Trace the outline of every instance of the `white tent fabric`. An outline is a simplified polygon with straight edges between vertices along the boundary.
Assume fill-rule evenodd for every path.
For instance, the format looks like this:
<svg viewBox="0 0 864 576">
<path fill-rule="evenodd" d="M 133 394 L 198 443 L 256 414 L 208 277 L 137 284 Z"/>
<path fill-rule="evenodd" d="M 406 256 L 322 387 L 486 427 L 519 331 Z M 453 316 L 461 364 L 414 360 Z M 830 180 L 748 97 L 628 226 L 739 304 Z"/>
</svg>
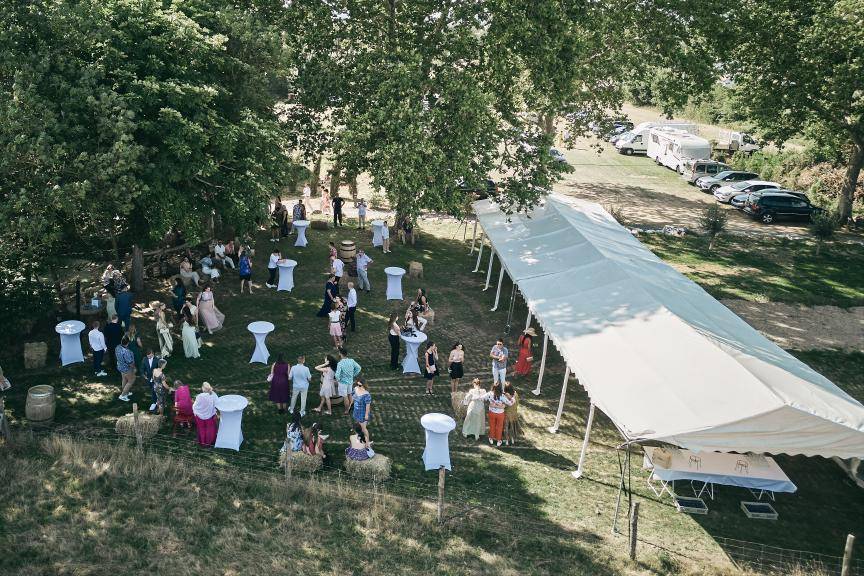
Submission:
<svg viewBox="0 0 864 576">
<path fill-rule="evenodd" d="M 531 311 L 583 385 L 594 403 L 606 413 L 629 440 L 661 440 L 690 450 L 705 451 L 802 454 L 844 458 L 864 457 L 864 406 L 821 375 L 768 340 L 698 286 L 656 257 L 597 204 L 551 193 L 530 215 L 505 215 L 488 199 L 474 204 L 478 220 L 512 280 L 519 285 Z"/>
</svg>

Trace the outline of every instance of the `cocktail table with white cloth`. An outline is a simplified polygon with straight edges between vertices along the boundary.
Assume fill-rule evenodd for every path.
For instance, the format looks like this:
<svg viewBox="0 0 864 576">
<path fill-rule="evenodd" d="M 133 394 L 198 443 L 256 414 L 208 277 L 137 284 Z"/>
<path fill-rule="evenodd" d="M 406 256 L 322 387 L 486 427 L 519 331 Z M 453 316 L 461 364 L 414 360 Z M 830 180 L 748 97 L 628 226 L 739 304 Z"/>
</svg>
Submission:
<svg viewBox="0 0 864 576">
<path fill-rule="evenodd" d="M 85 324 L 79 320 L 63 321 L 55 326 L 55 331 L 60 335 L 61 347 L 60 358 L 62 367 L 63 366 L 79 362 L 84 362 L 84 358 L 81 343 L 80 334 L 85 328 Z"/>
<path fill-rule="evenodd" d="M 294 286 L 293 272 L 298 263 L 294 260 L 289 259 L 279 260 L 277 264 L 279 271 L 277 291 L 292 291 Z"/>
<path fill-rule="evenodd" d="M 406 348 L 406 353 L 402 362 L 403 370 L 403 374 L 407 374 L 411 373 L 418 374 L 422 373 L 418 361 L 418 349 L 420 345 L 428 339 L 426 334 L 416 330 L 413 335 L 401 333 L 400 338 L 405 342 Z"/>
<path fill-rule="evenodd" d="M 793 493 L 798 489 L 772 458 L 760 455 L 707 452 L 695 452 L 687 450 L 672 448 L 645 447 L 645 468 L 653 468 L 648 480 L 649 487 L 660 497 L 665 491 L 674 497 L 674 481 L 679 480 L 689 480 L 697 498 L 707 493 L 713 500 L 714 494 L 714 485 L 718 484 L 748 488 L 759 499 L 765 494 L 773 499 L 776 492 Z M 694 485 L 698 481 L 703 486 L 697 491 Z"/>
<path fill-rule="evenodd" d="M 242 432 L 242 418 L 243 410 L 248 406 L 248 399 L 242 396 L 230 394 L 221 396 L 216 401 L 215 406 L 220 413 L 219 426 L 217 436 L 215 443 L 215 448 L 226 448 L 238 451 L 244 439 Z"/>
<path fill-rule="evenodd" d="M 293 226 L 297 233 L 297 238 L 294 245 L 296 247 L 306 247 L 308 243 L 306 236 L 306 230 L 310 223 L 308 220 L 293 220 Z"/>
<path fill-rule="evenodd" d="M 383 233 L 384 221 L 380 220 L 374 220 L 370 222 L 373 234 L 372 241 L 373 247 L 378 247 L 383 246 Z"/>
<path fill-rule="evenodd" d="M 384 271 L 387 277 L 386 300 L 403 300 L 401 281 L 406 272 L 405 269 L 397 267 L 388 267 L 384 269 Z"/>
<path fill-rule="evenodd" d="M 422 416 L 420 422 L 425 431 L 426 443 L 422 457 L 426 471 L 435 470 L 442 467 L 452 471 L 449 450 L 448 434 L 457 427 L 455 420 L 450 416 L 439 413 L 429 413 Z"/>
<path fill-rule="evenodd" d="M 275 329 L 274 324 L 264 321 L 258 321 L 248 324 L 247 329 L 254 335 L 255 341 L 255 349 L 249 363 L 260 363 L 267 364 L 269 359 L 269 352 L 266 346 L 265 340 L 267 335 Z"/>
</svg>

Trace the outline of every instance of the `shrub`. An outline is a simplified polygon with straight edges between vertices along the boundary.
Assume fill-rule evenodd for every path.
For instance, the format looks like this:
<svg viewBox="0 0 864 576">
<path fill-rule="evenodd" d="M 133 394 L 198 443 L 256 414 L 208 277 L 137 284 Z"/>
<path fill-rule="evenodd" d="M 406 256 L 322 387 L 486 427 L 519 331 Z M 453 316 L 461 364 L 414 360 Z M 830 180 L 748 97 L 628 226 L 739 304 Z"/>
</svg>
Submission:
<svg viewBox="0 0 864 576">
<path fill-rule="evenodd" d="M 698 223 L 701 228 L 709 238 L 708 251 L 712 250 L 717 237 L 725 230 L 728 220 L 728 216 L 725 210 L 721 208 L 719 204 L 710 204 L 704 211 L 700 217 Z"/>
<path fill-rule="evenodd" d="M 827 211 L 816 213 L 811 216 L 810 230 L 816 239 L 816 256 L 820 255 L 822 244 L 826 241 L 830 240 L 834 235 L 840 223 L 835 213 Z"/>
</svg>

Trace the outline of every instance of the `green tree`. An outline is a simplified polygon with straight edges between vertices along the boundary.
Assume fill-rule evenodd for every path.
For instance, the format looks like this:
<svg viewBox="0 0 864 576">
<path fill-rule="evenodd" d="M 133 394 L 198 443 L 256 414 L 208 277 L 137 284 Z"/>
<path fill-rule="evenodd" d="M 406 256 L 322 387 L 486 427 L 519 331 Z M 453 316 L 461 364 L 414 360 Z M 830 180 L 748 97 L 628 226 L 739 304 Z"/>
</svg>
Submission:
<svg viewBox="0 0 864 576">
<path fill-rule="evenodd" d="M 832 141 L 845 151 L 847 169 L 837 208 L 839 218 L 844 222 L 851 214 L 857 181 L 864 162 L 864 21 L 864 4 L 859 0 L 815 0 L 804 2 L 793 0 L 738 0 L 725 4 L 726 12 L 710 24 L 717 34 L 717 42 L 723 66 L 736 85 L 736 95 L 745 108 L 746 115 L 759 125 L 767 138 L 780 143 L 803 131 Z"/>
<path fill-rule="evenodd" d="M 813 214 L 811 217 L 810 231 L 816 239 L 816 257 L 820 255 L 821 249 L 824 243 L 834 237 L 836 231 L 840 224 L 837 215 L 826 211 Z"/>
<path fill-rule="evenodd" d="M 728 220 L 728 214 L 718 203 L 708 205 L 698 219 L 698 223 L 703 232 L 709 237 L 708 251 L 713 250 L 717 238 L 725 231 Z"/>
</svg>

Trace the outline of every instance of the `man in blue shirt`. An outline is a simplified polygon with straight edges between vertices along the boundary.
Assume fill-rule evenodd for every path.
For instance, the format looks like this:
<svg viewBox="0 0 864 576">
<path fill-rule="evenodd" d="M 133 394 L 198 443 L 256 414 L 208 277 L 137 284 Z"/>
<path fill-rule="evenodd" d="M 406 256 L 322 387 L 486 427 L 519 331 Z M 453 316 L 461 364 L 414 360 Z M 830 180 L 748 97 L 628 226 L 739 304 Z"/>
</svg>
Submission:
<svg viewBox="0 0 864 576">
<path fill-rule="evenodd" d="M 502 339 L 498 339 L 490 352 L 490 356 L 492 359 L 492 365 L 493 383 L 500 383 L 503 387 L 506 381 L 506 373 L 507 359 L 509 355 L 509 350 L 505 347 Z"/>
<path fill-rule="evenodd" d="M 289 413 L 293 413 L 298 394 L 301 396 L 300 415 L 305 417 L 305 410 L 309 386 L 311 378 L 311 372 L 305 365 L 305 356 L 298 356 L 297 363 L 290 369 L 289 378 L 292 382 L 293 391 L 289 409 Z"/>
<path fill-rule="evenodd" d="M 337 365 L 335 376 L 337 383 L 338 391 L 338 395 L 342 396 L 346 415 L 350 412 L 352 386 L 361 371 L 361 366 L 351 358 L 348 357 L 348 351 L 343 347 L 339 348 L 340 359 Z"/>
<path fill-rule="evenodd" d="M 129 396 L 131 387 L 134 382 L 136 371 L 134 353 L 128 348 L 129 340 L 125 335 L 115 350 L 117 370 L 121 373 L 121 393 L 119 397 L 121 401 L 127 402 L 130 400 Z"/>
<path fill-rule="evenodd" d="M 131 322 L 131 318 L 133 303 L 133 295 L 126 286 L 116 296 L 115 308 L 120 321 L 123 327 L 124 331 L 128 331 Z"/>
</svg>

